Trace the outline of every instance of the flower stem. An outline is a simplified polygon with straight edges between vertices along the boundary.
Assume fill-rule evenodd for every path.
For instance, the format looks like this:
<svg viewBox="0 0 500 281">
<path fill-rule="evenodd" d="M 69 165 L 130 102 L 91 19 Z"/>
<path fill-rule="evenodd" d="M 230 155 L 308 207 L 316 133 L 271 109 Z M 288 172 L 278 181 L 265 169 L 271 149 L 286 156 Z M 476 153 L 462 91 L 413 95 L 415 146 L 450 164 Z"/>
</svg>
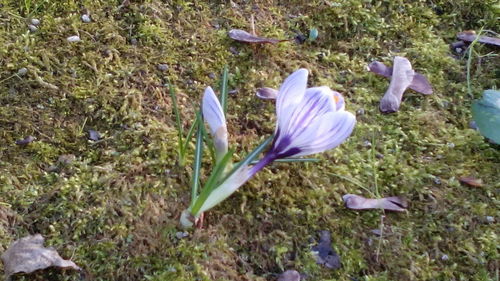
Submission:
<svg viewBox="0 0 500 281">
<path fill-rule="evenodd" d="M 256 173 L 262 169 L 262 168 L 275 160 L 276 160 L 276 155 L 273 153 L 267 153 L 264 157 L 257 162 L 251 169 L 249 173 L 250 177 L 251 177 Z"/>
</svg>

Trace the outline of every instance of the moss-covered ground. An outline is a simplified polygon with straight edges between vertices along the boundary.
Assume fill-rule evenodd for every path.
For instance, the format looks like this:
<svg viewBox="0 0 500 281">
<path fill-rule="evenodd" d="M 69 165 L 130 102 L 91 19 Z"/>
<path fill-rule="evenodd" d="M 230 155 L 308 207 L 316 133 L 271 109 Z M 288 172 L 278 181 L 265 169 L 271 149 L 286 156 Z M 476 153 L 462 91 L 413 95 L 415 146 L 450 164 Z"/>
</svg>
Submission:
<svg viewBox="0 0 500 281">
<path fill-rule="evenodd" d="M 458 32 L 467 29 L 499 32 L 498 3 L 492 0 L 381 1 L 361 0 L 321 1 L 210 1 L 0 0 L 0 254 L 15 240 L 29 234 L 41 233 L 63 257 L 72 259 L 85 270 L 82 274 L 52 270 L 14 279 L 22 280 L 274 280 L 281 271 L 293 268 L 307 276 L 307 280 L 499 280 L 499 229 L 500 150 L 468 126 L 471 119 L 470 104 L 486 89 L 499 87 L 498 50 L 478 44 L 473 48 L 470 72 L 471 94 L 467 90 L 467 56 L 454 53 L 448 47 Z M 177 134 L 166 84 L 168 80 L 176 86 L 185 129 L 191 124 L 205 86 L 218 88 L 221 70 L 227 64 L 230 70 L 230 95 L 228 113 L 230 142 L 241 158 L 274 131 L 274 103 L 255 98 L 255 88 L 262 86 L 278 87 L 284 77 L 300 67 L 310 69 L 310 85 L 326 85 L 344 94 L 347 110 L 358 113 L 356 130 L 346 143 L 320 156 L 320 163 L 273 164 L 255 176 L 229 199 L 206 214 L 204 229 L 190 230 L 188 238 L 177 238 L 179 213 L 189 205 L 192 156 L 182 168 L 177 163 Z M 430 78 L 435 94 L 427 96 L 408 91 L 398 114 L 381 115 L 377 105 L 390 81 L 366 71 L 367 64 L 376 59 L 391 65 L 394 55 L 407 56 L 416 70 Z M 348 192 L 369 197 L 402 195 L 411 202 L 407 213 L 346 210 L 340 197 Z M 250 29 L 253 14 L 258 35 L 280 38 L 293 38 L 297 32 L 307 34 L 310 28 L 319 28 L 318 40 L 301 44 L 291 42 L 257 47 L 231 41 L 226 34 L 230 28 Z M 342 258 L 342 268 L 334 271 L 316 265 L 309 252 L 320 230 L 331 230 L 332 245 Z M 484 181 L 483 187 L 462 186 L 457 178 L 468 175 Z M 25 146 L 15 145 L 15 141 L 31 135 L 37 140 Z M 88 139 L 88 129 L 99 131 L 103 138 L 97 142 Z M 28 26 L 33 17 L 42 21 L 35 32 L 30 32 Z M 210 159 L 205 160 L 202 181 L 209 175 Z M 67 42 L 66 37 L 80 35 L 81 42 Z M 80 16 L 89 12 L 92 22 L 83 22 Z M 371 230 L 384 228 L 382 238 L 373 234 Z M 15 75 L 23 67 L 28 73 Z"/>
</svg>

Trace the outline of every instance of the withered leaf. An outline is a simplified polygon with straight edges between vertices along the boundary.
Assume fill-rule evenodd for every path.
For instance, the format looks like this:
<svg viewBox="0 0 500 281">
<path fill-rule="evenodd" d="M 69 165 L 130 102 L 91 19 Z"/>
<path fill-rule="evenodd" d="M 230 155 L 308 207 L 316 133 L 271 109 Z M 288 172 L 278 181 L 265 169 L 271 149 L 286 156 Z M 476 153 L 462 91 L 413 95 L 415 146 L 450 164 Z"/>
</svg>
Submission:
<svg viewBox="0 0 500 281">
<path fill-rule="evenodd" d="M 382 63 L 377 61 L 370 63 L 368 67 L 370 71 L 382 76 L 389 78 L 391 78 L 391 82 L 387 91 L 381 101 L 380 110 L 384 113 L 390 113 L 398 110 L 402 99 L 402 96 L 406 89 L 409 88 L 417 92 L 427 95 L 434 93 L 432 87 L 427 79 L 424 75 L 417 73 L 412 69 L 411 64 L 406 58 L 397 56 L 394 59 L 394 67 L 389 67 Z"/>
<path fill-rule="evenodd" d="M 412 81 L 408 87 L 409 88 L 415 91 L 425 95 L 429 95 L 433 93 L 433 89 L 428 80 L 425 76 L 419 73 L 415 73 Z M 374 73 L 383 76 L 387 78 L 392 78 L 393 68 L 389 67 L 381 62 L 375 61 L 368 65 L 369 70 Z"/>
<path fill-rule="evenodd" d="M 39 234 L 35 235 L 31 235 L 20 239 L 12 243 L 8 249 L 2 254 L 1 258 L 4 264 L 4 269 L 7 280 L 9 279 L 11 275 L 18 273 L 28 273 L 54 266 L 64 268 L 69 268 L 77 270 L 82 270 L 76 264 L 71 261 L 62 259 L 57 252 L 57 251 L 51 248 L 43 248 L 44 238 Z"/>
<path fill-rule="evenodd" d="M 478 42 L 485 44 L 493 45 L 499 47 L 500 47 L 500 38 L 497 38 L 485 36 L 479 36 Z M 473 42 L 478 36 L 473 32 L 468 31 L 470 32 L 461 32 L 457 34 L 457 38 L 463 41 L 469 42 Z"/>
<path fill-rule="evenodd" d="M 320 264 L 328 268 L 333 269 L 338 269 L 341 267 L 341 263 L 340 258 L 333 248 L 331 246 L 331 234 L 329 230 L 320 231 L 320 235 L 318 245 L 312 247 L 312 252 L 316 259 L 317 264 Z"/>
<path fill-rule="evenodd" d="M 394 63 L 393 70 L 389 87 L 385 94 L 382 98 L 380 102 L 380 108 L 381 112 L 385 113 L 389 113 L 398 111 L 401 103 L 404 91 L 408 88 L 412 81 L 415 73 L 412 68 L 411 63 L 406 58 L 397 56 L 394 59 Z"/>
<path fill-rule="evenodd" d="M 473 187 L 481 187 L 483 186 L 483 182 L 481 179 L 477 179 L 472 177 L 461 177 L 457 179 L 462 183 Z"/>
<path fill-rule="evenodd" d="M 278 94 L 278 90 L 272 88 L 264 87 L 262 88 L 258 88 L 256 93 L 257 97 L 261 98 L 262 99 L 276 99 Z"/>
<path fill-rule="evenodd" d="M 371 199 L 356 195 L 352 194 L 343 195 L 343 199 L 347 208 L 352 209 L 358 210 L 369 209 L 381 209 L 393 211 L 398 211 L 400 212 L 405 211 L 408 206 L 407 201 L 403 198 L 398 196 L 388 197 L 377 199 Z"/>
<path fill-rule="evenodd" d="M 253 35 L 243 30 L 235 29 L 233 29 L 228 32 L 229 37 L 237 41 L 248 43 L 254 43 L 261 44 L 268 43 L 273 44 L 285 41 L 289 41 L 288 40 L 284 40 L 269 38 L 260 37 L 255 35 Z"/>
</svg>

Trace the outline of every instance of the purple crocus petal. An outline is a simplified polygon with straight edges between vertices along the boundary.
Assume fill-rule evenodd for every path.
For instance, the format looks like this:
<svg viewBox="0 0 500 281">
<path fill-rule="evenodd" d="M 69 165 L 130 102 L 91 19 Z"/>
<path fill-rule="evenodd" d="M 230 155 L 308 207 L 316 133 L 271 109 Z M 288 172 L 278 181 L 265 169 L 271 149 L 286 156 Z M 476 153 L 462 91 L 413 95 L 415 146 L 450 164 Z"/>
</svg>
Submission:
<svg viewBox="0 0 500 281">
<path fill-rule="evenodd" d="M 314 123 L 307 127 L 307 129 L 299 136 L 293 139 L 290 145 L 290 147 L 297 149 L 298 153 L 288 156 L 303 156 L 321 152 L 331 149 L 339 145 L 347 139 L 351 134 L 356 122 L 355 116 L 351 113 L 346 111 L 338 111 L 336 112 L 330 112 L 317 119 Z"/>
<path fill-rule="evenodd" d="M 227 130 L 225 117 L 221 106 L 218 99 L 213 91 L 211 87 L 207 87 L 204 94 L 202 102 L 202 112 L 205 119 L 209 125 L 211 134 L 213 139 L 216 152 L 216 162 L 218 163 L 224 156 L 227 152 L 228 148 L 228 134 Z"/>
<path fill-rule="evenodd" d="M 307 89 L 303 99 L 296 107 L 291 115 L 291 118 L 288 124 L 288 128 L 281 127 L 282 131 L 292 139 L 301 134 L 315 119 L 320 117 L 328 112 L 336 112 L 336 105 L 333 96 L 333 91 L 326 87 L 315 87 Z"/>
<path fill-rule="evenodd" d="M 204 119 L 208 122 L 210 129 L 212 135 L 214 136 L 219 128 L 226 125 L 226 121 L 224 116 L 223 111 L 218 99 L 215 94 L 211 87 L 206 87 L 202 101 L 202 111 Z"/>
<path fill-rule="evenodd" d="M 308 71 L 305 69 L 299 69 L 286 78 L 284 82 L 281 86 L 279 90 L 276 102 L 277 124 L 276 133 L 278 132 L 278 128 L 288 128 L 288 124 L 290 119 L 297 106 L 302 100 L 305 94 L 307 85 Z M 278 141 L 281 135 L 276 135 Z"/>
</svg>

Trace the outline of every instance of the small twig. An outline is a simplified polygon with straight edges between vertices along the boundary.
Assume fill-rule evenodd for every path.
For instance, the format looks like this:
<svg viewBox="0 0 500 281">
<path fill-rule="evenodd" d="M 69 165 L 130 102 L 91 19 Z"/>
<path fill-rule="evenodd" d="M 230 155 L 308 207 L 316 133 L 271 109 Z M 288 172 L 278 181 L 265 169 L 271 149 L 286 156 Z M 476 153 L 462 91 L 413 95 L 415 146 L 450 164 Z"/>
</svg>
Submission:
<svg viewBox="0 0 500 281">
<path fill-rule="evenodd" d="M 384 221 L 385 215 L 382 215 L 380 218 L 380 229 L 379 227 L 380 233 L 379 242 L 377 247 L 376 256 L 376 260 L 377 264 L 379 262 L 379 258 L 381 246 L 383 238 Z"/>
<path fill-rule="evenodd" d="M 252 35 L 256 36 L 255 27 L 254 19 L 254 15 L 252 13 L 251 15 L 251 27 Z"/>
</svg>

